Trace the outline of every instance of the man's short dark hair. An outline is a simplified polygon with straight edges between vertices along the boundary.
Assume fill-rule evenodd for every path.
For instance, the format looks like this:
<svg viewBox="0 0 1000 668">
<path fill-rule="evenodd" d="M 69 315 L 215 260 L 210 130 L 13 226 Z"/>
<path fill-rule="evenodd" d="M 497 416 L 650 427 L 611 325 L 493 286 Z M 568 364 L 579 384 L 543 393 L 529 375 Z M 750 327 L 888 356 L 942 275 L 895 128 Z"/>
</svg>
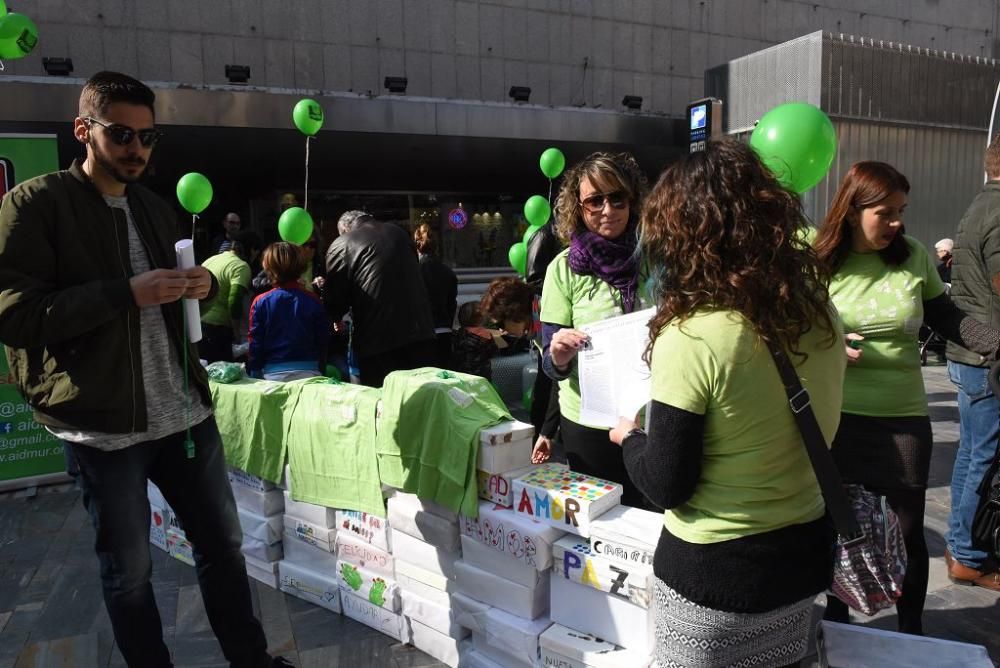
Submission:
<svg viewBox="0 0 1000 668">
<path fill-rule="evenodd" d="M 109 105 L 122 102 L 130 104 L 146 106 L 155 114 L 154 105 L 155 95 L 149 87 L 132 77 L 121 73 L 109 71 L 102 71 L 93 75 L 86 83 L 81 92 L 79 103 L 79 114 L 80 118 L 93 117 L 103 117 Z"/>
<path fill-rule="evenodd" d="M 995 134 L 986 151 L 984 161 L 985 170 L 989 179 L 995 179 L 1000 178 L 1000 133 Z"/>
</svg>

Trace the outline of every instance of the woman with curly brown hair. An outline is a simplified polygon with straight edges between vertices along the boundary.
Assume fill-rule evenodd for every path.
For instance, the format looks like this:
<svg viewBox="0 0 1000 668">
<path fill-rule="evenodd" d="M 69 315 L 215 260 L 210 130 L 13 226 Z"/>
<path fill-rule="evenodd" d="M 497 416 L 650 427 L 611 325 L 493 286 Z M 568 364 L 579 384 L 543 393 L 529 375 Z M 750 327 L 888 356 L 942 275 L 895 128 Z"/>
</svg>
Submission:
<svg viewBox="0 0 1000 668">
<path fill-rule="evenodd" d="M 797 665 L 807 650 L 813 598 L 831 584 L 834 535 L 824 517 L 825 504 L 768 345 L 784 349 L 809 393 L 815 415 L 826 437 L 831 439 L 838 425 L 845 364 L 839 323 L 829 301 L 822 268 L 813 250 L 797 235 L 803 219 L 800 201 L 781 186 L 749 147 L 733 140 L 710 142 L 705 151 L 692 154 L 665 170 L 648 199 L 642 221 L 642 250 L 653 274 L 658 310 L 649 325 L 651 343 L 645 354 L 653 376 L 647 434 L 625 417 L 610 435 L 622 447 L 628 474 L 652 502 L 665 509 L 664 524 L 654 556 L 657 657 L 661 666 Z"/>
<path fill-rule="evenodd" d="M 572 470 L 620 483 L 624 486 L 623 504 L 642 507 L 642 496 L 627 477 L 620 451 L 607 441 L 608 428 L 581 424 L 580 412 L 581 402 L 576 356 L 588 338 L 578 327 L 632 311 L 640 307 L 640 263 L 637 250 L 639 210 L 646 190 L 646 180 L 634 158 L 628 154 L 593 153 L 565 173 L 556 204 L 556 231 L 570 247 L 557 255 L 548 267 L 542 291 L 541 310 L 543 349 L 542 368 L 548 376 L 559 383 L 560 437 Z M 549 458 L 548 441 L 539 439 L 532 460 L 539 462 Z"/>
<path fill-rule="evenodd" d="M 952 302 L 925 246 L 903 233 L 902 220 L 910 187 L 906 178 L 889 164 L 871 161 L 854 164 L 843 179 L 813 245 L 831 275 L 830 294 L 842 318 L 849 343 L 841 422 L 831 452 L 845 483 L 859 484 L 884 497 L 900 519 L 908 558 L 907 570 L 896 609 L 899 631 L 922 635 L 922 613 L 927 590 L 929 556 L 924 534 L 925 491 L 928 481 L 932 446 L 932 433 L 919 357 L 918 334 L 922 321 L 945 338 L 989 358 L 995 358 L 1000 334 L 964 314 Z M 829 596 L 826 619 L 848 622 L 848 606 Z"/>
</svg>

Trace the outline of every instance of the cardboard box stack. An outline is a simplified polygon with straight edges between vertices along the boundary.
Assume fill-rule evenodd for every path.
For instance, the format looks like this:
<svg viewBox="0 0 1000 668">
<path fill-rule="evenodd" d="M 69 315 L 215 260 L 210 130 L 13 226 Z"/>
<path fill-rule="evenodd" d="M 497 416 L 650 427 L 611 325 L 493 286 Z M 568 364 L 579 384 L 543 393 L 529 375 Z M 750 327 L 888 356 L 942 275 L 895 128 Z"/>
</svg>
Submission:
<svg viewBox="0 0 1000 668">
<path fill-rule="evenodd" d="M 508 421 L 480 431 L 480 446 L 477 463 L 477 474 L 479 498 L 506 507 L 511 507 L 513 503 L 512 479 L 530 471 L 531 463 L 532 440 L 534 432 L 532 425 L 517 421 Z"/>
<path fill-rule="evenodd" d="M 147 486 L 147 496 L 149 501 L 151 513 L 150 520 L 150 543 L 158 547 L 164 551 L 169 552 L 167 537 L 167 532 L 170 527 L 172 512 L 168 504 L 159 489 L 149 480 Z"/>
<path fill-rule="evenodd" d="M 459 659 L 459 643 L 469 632 L 456 624 L 449 595 L 455 589 L 456 565 L 461 556 L 458 514 L 434 502 L 420 499 L 414 495 L 396 491 L 388 500 L 388 515 L 395 566 L 396 578 L 399 584 L 401 608 L 405 623 L 410 631 L 410 641 L 414 646 L 450 666 L 457 666 Z"/>
<path fill-rule="evenodd" d="M 248 576 L 274 588 L 278 588 L 278 562 L 283 558 L 282 531 L 284 504 L 282 493 L 273 483 L 235 468 L 230 468 L 229 475 L 243 532 L 242 551 L 245 557 Z"/>
<path fill-rule="evenodd" d="M 337 613 L 341 613 L 341 599 L 337 577 L 335 514 L 333 509 L 309 503 L 294 501 L 289 490 L 283 492 L 285 510 L 283 525 L 284 558 L 279 565 L 279 587 L 283 591 Z"/>
</svg>

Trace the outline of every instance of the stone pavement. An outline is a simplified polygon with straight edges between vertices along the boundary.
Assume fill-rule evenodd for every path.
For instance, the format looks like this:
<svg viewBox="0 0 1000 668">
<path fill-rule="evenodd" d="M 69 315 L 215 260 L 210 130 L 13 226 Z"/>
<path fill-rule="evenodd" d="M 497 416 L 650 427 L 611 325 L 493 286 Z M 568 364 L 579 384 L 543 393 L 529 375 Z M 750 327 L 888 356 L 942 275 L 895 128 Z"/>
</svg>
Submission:
<svg viewBox="0 0 1000 668">
<path fill-rule="evenodd" d="M 0 495 L 0 668 L 66 666 L 122 666 L 102 600 L 96 559 L 92 551 L 93 533 L 76 491 L 69 485 L 41 488 L 34 495 L 18 492 Z M 925 525 L 932 559 L 930 584 L 925 615 L 925 630 L 932 636 L 987 645 L 994 662 L 1000 662 L 1000 635 L 996 631 L 1000 613 L 1000 595 L 981 589 L 954 585 L 946 579 L 943 557 L 951 467 L 958 440 L 958 416 L 954 390 L 943 367 L 928 367 L 925 371 L 936 445 L 933 459 Z M 421 652 L 398 643 L 362 625 L 252 581 L 255 605 L 260 612 L 272 649 L 305 668 L 339 666 L 354 668 L 438 667 L 443 666 Z M 164 625 L 165 636 L 178 666 L 226 666 L 207 621 L 193 570 L 153 547 L 154 588 Z M 878 628 L 895 629 L 895 612 L 885 611 L 871 620 L 855 620 Z M 818 620 L 823 608 L 817 603 L 813 614 Z M 813 654 L 804 665 L 817 665 Z"/>
</svg>

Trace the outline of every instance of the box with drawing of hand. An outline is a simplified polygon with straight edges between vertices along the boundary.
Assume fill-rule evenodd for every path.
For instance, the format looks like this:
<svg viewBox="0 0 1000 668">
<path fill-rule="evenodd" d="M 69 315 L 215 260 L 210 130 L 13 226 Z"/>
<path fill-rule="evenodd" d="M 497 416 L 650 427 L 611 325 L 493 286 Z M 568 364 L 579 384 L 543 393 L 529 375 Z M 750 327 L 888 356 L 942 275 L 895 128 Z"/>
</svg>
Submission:
<svg viewBox="0 0 1000 668">
<path fill-rule="evenodd" d="M 519 514 L 526 515 L 540 522 L 547 523 L 558 529 L 585 537 L 589 536 L 591 521 L 621 503 L 622 485 L 574 472 L 558 464 L 546 464 L 535 467 L 530 473 L 513 479 L 514 510 Z"/>
<path fill-rule="evenodd" d="M 394 580 L 345 561 L 337 561 L 336 576 L 340 586 L 346 593 L 366 599 L 373 604 L 394 612 L 400 611 L 399 587 Z"/>
</svg>

